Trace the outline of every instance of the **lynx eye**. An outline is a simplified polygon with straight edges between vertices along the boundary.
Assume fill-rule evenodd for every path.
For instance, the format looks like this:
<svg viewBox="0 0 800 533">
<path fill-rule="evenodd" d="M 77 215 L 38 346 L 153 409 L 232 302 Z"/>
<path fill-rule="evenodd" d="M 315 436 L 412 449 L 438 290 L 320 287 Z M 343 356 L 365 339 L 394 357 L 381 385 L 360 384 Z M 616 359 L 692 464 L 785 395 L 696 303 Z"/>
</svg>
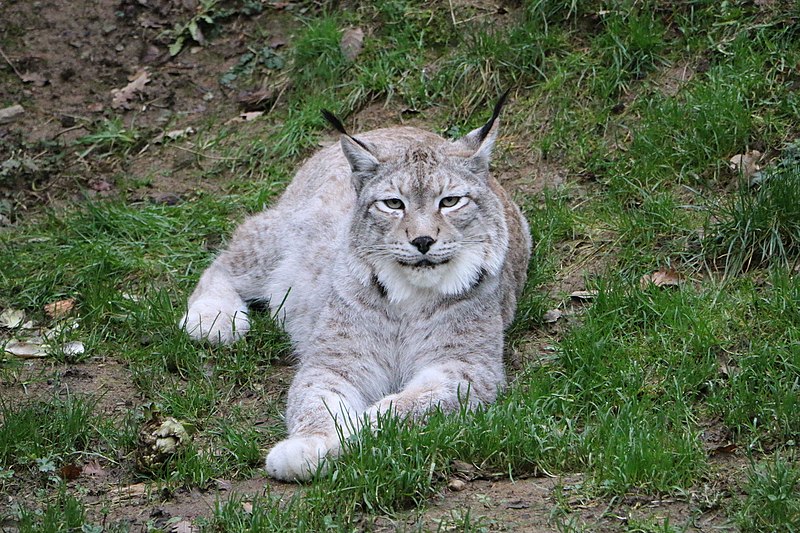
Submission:
<svg viewBox="0 0 800 533">
<path fill-rule="evenodd" d="M 462 197 L 456 196 L 450 196 L 441 199 L 439 204 L 440 208 L 447 208 L 452 207 L 459 203 Z"/>
<path fill-rule="evenodd" d="M 393 198 L 384 200 L 383 201 L 384 205 L 389 208 L 395 210 L 400 210 L 404 209 L 404 203 L 399 199 Z"/>
</svg>

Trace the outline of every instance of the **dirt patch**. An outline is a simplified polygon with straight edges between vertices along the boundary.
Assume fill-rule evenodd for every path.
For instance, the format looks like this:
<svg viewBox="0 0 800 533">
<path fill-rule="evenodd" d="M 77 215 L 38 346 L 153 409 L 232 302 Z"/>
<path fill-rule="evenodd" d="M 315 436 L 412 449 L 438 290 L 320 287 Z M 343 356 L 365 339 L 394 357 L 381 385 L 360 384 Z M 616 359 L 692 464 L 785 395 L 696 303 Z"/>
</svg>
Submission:
<svg viewBox="0 0 800 533">
<path fill-rule="evenodd" d="M 223 182 L 196 179 L 216 162 L 214 150 L 196 152 L 164 148 L 153 141 L 162 133 L 191 127 L 197 134 L 205 133 L 203 127 L 219 117 L 235 118 L 242 109 L 241 92 L 254 92 L 257 88 L 221 84 L 221 78 L 233 70 L 254 40 L 253 28 L 269 42 L 282 47 L 290 38 L 293 18 L 282 11 L 284 4 L 265 4 L 261 13 L 211 13 L 220 18 L 204 29 L 210 35 L 200 47 L 189 38 L 178 55 L 169 54 L 183 26 L 201 11 L 196 1 L 95 0 L 78 4 L 49 1 L 35 2 L 13 1 L 0 4 L 0 47 L 8 60 L 0 62 L 0 108 L 21 104 L 25 111 L 19 119 L 0 126 L 0 161 L 14 160 L 20 167 L 13 177 L 0 175 L 0 197 L 12 203 L 16 211 L 38 204 L 134 191 L 134 197 L 149 197 L 158 201 L 166 194 L 182 196 L 198 189 L 219 191 Z M 119 106 L 112 91 L 123 90 L 144 71 L 148 79 Z M 106 136 L 94 143 L 91 135 Z"/>
<path fill-rule="evenodd" d="M 28 361 L 13 370 L 6 370 L 4 379 L 0 380 L 0 394 L 14 405 L 37 400 L 46 401 L 69 394 L 85 396 L 96 400 L 95 412 L 110 417 L 123 417 L 142 402 L 142 396 L 133 385 L 129 371 L 125 365 L 115 360 L 103 359 L 79 364 L 68 364 L 54 363 L 47 360 Z"/>
</svg>

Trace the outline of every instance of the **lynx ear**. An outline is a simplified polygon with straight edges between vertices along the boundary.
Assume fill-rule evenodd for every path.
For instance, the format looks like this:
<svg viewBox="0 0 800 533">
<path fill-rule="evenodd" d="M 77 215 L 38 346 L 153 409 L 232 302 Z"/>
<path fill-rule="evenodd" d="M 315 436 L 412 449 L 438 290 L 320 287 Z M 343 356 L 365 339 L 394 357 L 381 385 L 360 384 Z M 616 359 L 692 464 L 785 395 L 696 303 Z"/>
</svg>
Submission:
<svg viewBox="0 0 800 533">
<path fill-rule="evenodd" d="M 344 154 L 348 161 L 354 174 L 372 173 L 378 165 L 378 161 L 365 143 L 353 137 L 348 133 L 339 119 L 333 113 L 323 108 L 321 112 L 324 118 L 338 131 L 342 134 L 340 144 Z"/>
<path fill-rule="evenodd" d="M 366 146 L 365 144 L 348 135 L 343 135 L 340 140 L 340 144 L 344 154 L 348 161 L 354 174 L 369 174 L 375 171 L 379 163 L 377 159 Z"/>
<path fill-rule="evenodd" d="M 510 91 L 510 89 L 503 93 L 493 109 L 493 113 L 490 119 L 481 127 L 472 131 L 456 141 L 457 145 L 472 153 L 470 157 L 470 163 L 477 172 L 481 173 L 488 172 L 489 164 L 493 147 L 499 130 L 499 123 L 498 118 Z"/>
</svg>

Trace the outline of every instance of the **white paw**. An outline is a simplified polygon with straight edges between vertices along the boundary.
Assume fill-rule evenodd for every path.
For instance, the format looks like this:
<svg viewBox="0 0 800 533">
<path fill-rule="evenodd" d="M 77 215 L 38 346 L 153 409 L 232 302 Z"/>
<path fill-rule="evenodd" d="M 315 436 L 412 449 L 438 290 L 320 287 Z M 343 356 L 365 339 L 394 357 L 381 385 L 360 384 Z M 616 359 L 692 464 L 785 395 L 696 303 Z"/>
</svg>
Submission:
<svg viewBox="0 0 800 533">
<path fill-rule="evenodd" d="M 179 323 L 179 327 L 183 329 L 195 340 L 207 340 L 213 344 L 230 344 L 244 337 L 249 330 L 250 325 L 246 307 L 234 308 L 216 300 L 200 300 L 192 304 Z"/>
<path fill-rule="evenodd" d="M 287 481 L 307 481 L 319 470 L 321 474 L 328 470 L 329 462 L 326 456 L 335 456 L 338 452 L 338 442 L 331 447 L 331 442 L 322 437 L 313 436 L 311 437 L 294 437 L 283 440 L 274 446 L 267 456 L 266 461 L 266 469 L 269 475 L 276 479 Z"/>
<path fill-rule="evenodd" d="M 379 418 L 383 419 L 391 413 L 397 415 L 397 403 L 400 398 L 399 394 L 392 394 L 375 403 L 365 411 L 366 418 L 369 420 L 369 427 L 373 430 L 377 429 Z"/>
</svg>

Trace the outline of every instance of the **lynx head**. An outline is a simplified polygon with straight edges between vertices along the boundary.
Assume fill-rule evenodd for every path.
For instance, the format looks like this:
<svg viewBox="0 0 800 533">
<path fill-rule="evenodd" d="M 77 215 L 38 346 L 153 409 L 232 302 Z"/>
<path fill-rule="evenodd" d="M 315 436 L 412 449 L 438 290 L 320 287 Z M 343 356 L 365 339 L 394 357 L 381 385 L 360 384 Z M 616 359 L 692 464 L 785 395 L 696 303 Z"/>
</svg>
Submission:
<svg viewBox="0 0 800 533">
<path fill-rule="evenodd" d="M 358 196 L 350 232 L 350 250 L 363 275 L 376 278 L 392 301 L 399 302 L 413 297 L 434 294 L 453 296 L 469 290 L 484 276 L 497 276 L 502 268 L 508 246 L 508 236 L 503 203 L 489 185 L 489 162 L 498 127 L 497 117 L 506 95 L 498 103 L 490 120 L 482 127 L 455 141 L 423 142 L 412 144 L 405 152 L 382 158 L 372 146 L 348 135 L 338 121 L 332 122 L 342 132 L 341 147 L 352 169 L 353 184 Z"/>
</svg>

